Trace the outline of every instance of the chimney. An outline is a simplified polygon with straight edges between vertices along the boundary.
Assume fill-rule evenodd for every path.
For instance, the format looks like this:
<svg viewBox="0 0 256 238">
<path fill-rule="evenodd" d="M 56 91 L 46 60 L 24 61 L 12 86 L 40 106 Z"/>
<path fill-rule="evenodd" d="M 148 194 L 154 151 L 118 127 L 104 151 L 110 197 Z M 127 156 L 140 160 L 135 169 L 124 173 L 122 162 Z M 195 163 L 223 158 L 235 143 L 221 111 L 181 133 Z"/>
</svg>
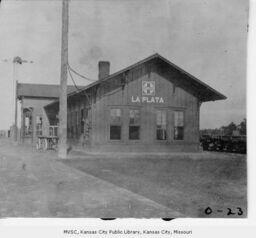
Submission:
<svg viewBox="0 0 256 238">
<path fill-rule="evenodd" d="M 110 70 L 110 62 L 108 61 L 99 61 L 98 64 L 98 71 L 99 69 L 98 75 L 98 79 L 101 80 L 109 76 Z"/>
</svg>

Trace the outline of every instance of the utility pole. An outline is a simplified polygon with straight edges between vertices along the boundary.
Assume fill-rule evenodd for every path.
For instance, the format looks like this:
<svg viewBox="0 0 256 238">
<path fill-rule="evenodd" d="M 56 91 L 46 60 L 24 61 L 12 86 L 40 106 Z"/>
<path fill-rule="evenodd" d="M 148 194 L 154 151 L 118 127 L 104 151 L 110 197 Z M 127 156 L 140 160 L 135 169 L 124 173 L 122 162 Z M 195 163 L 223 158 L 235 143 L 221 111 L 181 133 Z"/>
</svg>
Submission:
<svg viewBox="0 0 256 238">
<path fill-rule="evenodd" d="M 12 125 L 12 137 L 15 142 L 18 140 L 18 135 L 17 116 L 17 93 L 18 75 L 18 66 L 23 64 L 24 63 L 35 63 L 32 61 L 30 61 L 22 59 L 20 56 L 17 56 L 12 59 L 3 59 L 2 62 L 7 63 L 12 62 L 13 66 L 13 88 L 13 115 L 12 117 L 13 121 L 11 127 Z"/>
<path fill-rule="evenodd" d="M 68 17 L 69 7 L 69 0 L 62 0 L 62 32 L 61 53 L 61 67 L 60 86 L 59 107 L 59 131 L 58 129 L 59 137 L 59 142 L 58 157 L 63 159 L 67 158 L 67 77 L 68 55 L 68 27 L 69 21 Z"/>
</svg>

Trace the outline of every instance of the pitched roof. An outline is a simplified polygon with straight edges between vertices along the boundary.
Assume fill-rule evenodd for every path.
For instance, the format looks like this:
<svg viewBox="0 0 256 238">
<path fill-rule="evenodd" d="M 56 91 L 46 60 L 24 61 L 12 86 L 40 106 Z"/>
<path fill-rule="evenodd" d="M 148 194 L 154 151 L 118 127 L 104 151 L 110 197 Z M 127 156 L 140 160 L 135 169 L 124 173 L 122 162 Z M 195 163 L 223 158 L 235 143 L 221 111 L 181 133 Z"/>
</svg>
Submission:
<svg viewBox="0 0 256 238">
<path fill-rule="evenodd" d="M 41 84 L 34 84 L 22 83 L 18 83 L 17 86 L 17 98 L 25 97 L 42 98 L 50 98 L 57 99 L 59 96 L 59 85 Z M 76 91 L 76 90 L 75 86 L 68 86 L 67 88 L 67 92 L 68 94 L 72 92 Z"/>
<path fill-rule="evenodd" d="M 127 71 L 131 70 L 133 68 L 143 64 L 151 60 L 159 60 L 159 61 L 176 70 L 180 73 L 184 75 L 186 77 L 183 77 L 181 84 L 186 82 L 184 81 L 186 81 L 192 85 L 194 89 L 198 89 L 197 90 L 205 95 L 202 99 L 202 101 L 208 101 L 221 100 L 226 99 L 226 96 L 225 96 L 208 85 L 182 69 L 168 60 L 157 53 L 156 53 L 142 60 L 123 69 L 117 72 L 112 74 L 105 78 L 92 83 L 84 87 L 78 92 L 72 92 L 67 96 L 71 96 L 75 94 L 90 88 L 102 82 L 124 73 Z"/>
<path fill-rule="evenodd" d="M 183 75 L 184 76 L 179 78 L 179 85 L 186 84 L 186 85 L 191 87 L 191 90 L 193 90 L 199 95 L 200 99 L 202 102 L 219 100 L 222 100 L 228 98 L 208 85 L 182 69 L 165 58 L 157 53 L 156 53 L 144 59 L 125 68 L 117 72 L 112 74 L 105 78 L 101 80 L 98 80 L 84 87 L 80 88 L 80 90 L 78 91 L 74 91 L 68 94 L 68 97 L 78 94 L 97 85 L 101 83 L 124 73 L 136 67 L 148 62 L 152 60 L 156 60 L 160 63 L 178 72 L 178 73 Z M 58 100 L 55 101 L 47 105 L 50 105 L 58 102 Z"/>
</svg>

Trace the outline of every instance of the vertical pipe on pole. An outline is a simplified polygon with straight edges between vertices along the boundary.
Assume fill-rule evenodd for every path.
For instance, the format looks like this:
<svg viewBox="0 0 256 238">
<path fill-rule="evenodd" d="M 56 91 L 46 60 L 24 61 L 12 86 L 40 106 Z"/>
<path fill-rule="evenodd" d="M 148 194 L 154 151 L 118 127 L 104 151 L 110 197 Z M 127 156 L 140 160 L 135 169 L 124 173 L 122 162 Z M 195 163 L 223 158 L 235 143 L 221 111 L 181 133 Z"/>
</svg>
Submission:
<svg viewBox="0 0 256 238">
<path fill-rule="evenodd" d="M 18 139 L 18 133 L 17 118 L 17 86 L 18 82 L 16 79 L 15 84 L 15 115 L 14 130 L 14 140 L 17 141 Z"/>
<path fill-rule="evenodd" d="M 16 143 L 17 139 L 17 63 L 14 57 L 13 64 L 13 123 L 12 127 L 13 131 L 13 139 Z"/>
<path fill-rule="evenodd" d="M 20 129 L 21 127 L 20 134 L 20 140 L 22 144 L 24 141 L 24 134 L 25 136 L 24 129 L 24 113 L 23 100 L 23 96 L 21 99 L 21 124 Z"/>
<path fill-rule="evenodd" d="M 61 52 L 61 69 L 60 86 L 59 107 L 59 142 L 58 157 L 61 158 L 65 159 L 67 156 L 67 76 L 68 54 L 68 22 L 69 0 L 62 0 L 62 31 Z"/>
</svg>

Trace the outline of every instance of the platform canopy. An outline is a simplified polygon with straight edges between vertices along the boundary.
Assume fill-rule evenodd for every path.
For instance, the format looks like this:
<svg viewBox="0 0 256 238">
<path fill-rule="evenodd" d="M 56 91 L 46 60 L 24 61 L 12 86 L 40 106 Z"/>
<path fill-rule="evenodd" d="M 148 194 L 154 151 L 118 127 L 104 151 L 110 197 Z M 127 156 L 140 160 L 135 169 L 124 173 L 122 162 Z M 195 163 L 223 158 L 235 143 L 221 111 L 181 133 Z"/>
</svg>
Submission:
<svg viewBox="0 0 256 238">
<path fill-rule="evenodd" d="M 59 85 L 43 84 L 36 84 L 22 83 L 18 83 L 17 86 L 17 98 L 20 99 L 21 97 L 34 98 L 46 98 L 57 99 L 59 96 Z M 77 89 L 73 86 L 68 86 L 68 93 L 74 92 Z"/>
</svg>

